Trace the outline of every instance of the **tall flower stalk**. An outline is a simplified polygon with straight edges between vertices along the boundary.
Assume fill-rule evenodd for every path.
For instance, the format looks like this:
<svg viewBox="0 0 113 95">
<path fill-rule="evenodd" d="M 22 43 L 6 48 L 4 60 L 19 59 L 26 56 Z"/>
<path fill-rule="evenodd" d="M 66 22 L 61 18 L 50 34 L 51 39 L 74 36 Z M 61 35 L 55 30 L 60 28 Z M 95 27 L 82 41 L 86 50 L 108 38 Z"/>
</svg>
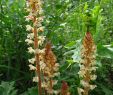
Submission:
<svg viewBox="0 0 113 95">
<path fill-rule="evenodd" d="M 41 48 L 43 47 L 43 44 L 45 40 L 45 36 L 42 35 L 43 29 L 41 22 L 43 21 L 43 19 L 42 12 L 43 14 L 42 8 L 42 4 L 41 0 L 28 0 L 27 3 L 27 8 L 26 8 L 29 13 L 28 17 L 27 15 L 26 17 L 26 21 L 30 21 L 32 22 L 32 26 L 30 25 L 26 25 L 26 30 L 29 31 L 28 36 L 27 34 L 27 39 L 25 40 L 29 46 L 28 48 L 28 52 L 32 54 L 34 57 L 30 59 L 29 58 L 29 63 L 32 63 L 30 64 L 29 64 L 30 70 L 35 70 L 36 74 L 36 75 L 33 79 L 34 82 L 38 82 L 38 95 L 42 95 L 42 94 L 44 91 L 42 91 L 42 88 L 44 88 L 45 92 L 45 95 L 48 94 L 50 94 L 48 95 L 55 93 L 53 94 L 57 94 L 59 91 L 53 89 L 53 87 L 57 82 L 58 81 L 53 79 L 54 77 L 59 75 L 58 69 L 59 67 L 58 63 L 56 63 L 56 57 L 52 51 L 51 46 L 52 45 L 48 42 L 45 46 L 45 48 Z"/>
<path fill-rule="evenodd" d="M 97 76 L 95 75 L 96 67 L 97 69 L 95 62 L 96 47 L 93 40 L 92 36 L 90 32 L 87 32 L 83 40 L 82 50 L 81 57 L 82 55 L 82 60 L 80 64 L 80 69 L 79 73 L 78 73 L 81 80 L 80 79 L 81 86 L 82 84 L 81 88 L 78 88 L 78 91 L 79 95 L 88 95 L 90 90 L 93 90 L 96 86 L 97 85 L 93 85 L 92 86 L 91 81 L 94 81 L 95 80 Z"/>
<path fill-rule="evenodd" d="M 44 87 L 47 92 L 47 93 L 51 94 L 55 93 L 53 94 L 57 94 L 60 92 L 58 91 L 53 89 L 53 87 L 56 83 L 57 85 L 57 80 L 52 79 L 54 78 L 54 77 L 59 75 L 61 73 L 58 72 L 59 68 L 59 64 L 55 62 L 57 61 L 56 58 L 56 57 L 53 52 L 51 46 L 50 42 L 48 42 L 45 47 L 45 50 L 44 61 L 46 65 L 46 66 L 43 71 L 44 77 L 44 83 L 46 84 L 45 87 Z"/>
<path fill-rule="evenodd" d="M 26 16 L 26 21 L 31 21 L 32 25 L 33 26 L 29 25 L 26 25 L 26 30 L 29 31 L 28 36 L 27 34 L 27 39 L 25 40 L 30 47 L 28 47 L 28 52 L 34 55 L 34 58 L 29 59 L 29 61 L 31 64 L 29 65 L 30 69 L 30 70 L 34 70 L 36 71 L 36 75 L 33 79 L 33 81 L 38 82 L 38 93 L 39 91 L 38 95 L 41 95 L 42 90 L 41 87 L 41 74 L 40 61 L 39 52 L 43 52 L 44 51 L 43 49 L 41 50 L 40 48 L 43 43 L 43 42 L 45 38 L 44 36 L 39 36 L 39 32 L 42 32 L 43 31 L 43 27 L 42 27 L 41 23 L 43 20 L 43 16 L 41 16 L 42 14 L 42 7 L 41 9 L 42 5 L 42 2 L 39 0 L 27 0 L 27 6 L 26 10 L 30 13 L 28 14 L 30 15 Z"/>
</svg>

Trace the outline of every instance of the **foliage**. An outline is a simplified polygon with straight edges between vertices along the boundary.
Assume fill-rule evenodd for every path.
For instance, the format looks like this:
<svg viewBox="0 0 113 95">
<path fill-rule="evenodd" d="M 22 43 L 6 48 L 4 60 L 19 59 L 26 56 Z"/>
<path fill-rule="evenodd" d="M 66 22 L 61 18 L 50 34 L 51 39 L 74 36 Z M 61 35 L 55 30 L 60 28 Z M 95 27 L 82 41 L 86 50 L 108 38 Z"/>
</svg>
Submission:
<svg viewBox="0 0 113 95">
<path fill-rule="evenodd" d="M 3 80 L 0 86 L 0 94 L 3 95 L 17 95 L 17 90 L 15 90 L 14 86 L 14 82 L 5 82 Z"/>
<path fill-rule="evenodd" d="M 44 4 L 43 6 L 45 18 L 43 25 L 45 29 L 44 35 L 46 35 L 48 39 L 46 40 L 50 40 L 54 47 L 52 47 L 60 65 L 60 71 L 61 75 L 56 79 L 58 79 L 58 83 L 56 87 L 57 88 L 61 88 L 61 83 L 64 79 L 68 84 L 70 89 L 69 89 L 72 94 L 73 95 L 77 95 L 77 88 L 79 85 L 80 81 L 78 75 L 79 67 L 77 64 L 81 60 L 80 57 L 80 52 L 82 41 L 83 38 L 86 31 L 89 30 L 93 35 L 93 37 L 97 46 L 97 59 L 96 57 L 98 69 L 97 70 L 97 75 L 98 77 L 95 83 L 97 86 L 97 88 L 91 92 L 91 95 L 112 95 L 113 93 L 113 15 L 113 10 L 112 12 L 113 6 L 113 0 L 53 0 L 51 3 L 51 0 L 44 0 Z M 31 56 L 26 52 L 27 50 L 27 46 L 25 42 L 23 41 L 26 39 L 26 35 L 27 33 L 25 29 L 26 22 L 24 16 L 27 14 L 24 9 L 26 5 L 25 4 L 25 0 L 11 0 L 0 0 L 0 81 L 1 83 L 0 88 L 0 92 L 4 95 L 21 95 L 19 94 L 26 95 L 35 95 L 36 90 L 35 85 L 32 81 L 32 75 L 33 75 L 28 69 L 28 63 L 27 59 Z M 10 81 L 15 81 L 15 90 L 14 87 L 14 82 L 8 82 Z M 2 82 L 4 81 L 9 81 L 7 82 Z M 89 29 L 86 28 L 89 27 Z"/>
<path fill-rule="evenodd" d="M 27 91 L 20 95 L 37 95 L 37 88 L 35 87 L 31 87 L 33 88 L 29 88 L 28 91 Z"/>
</svg>

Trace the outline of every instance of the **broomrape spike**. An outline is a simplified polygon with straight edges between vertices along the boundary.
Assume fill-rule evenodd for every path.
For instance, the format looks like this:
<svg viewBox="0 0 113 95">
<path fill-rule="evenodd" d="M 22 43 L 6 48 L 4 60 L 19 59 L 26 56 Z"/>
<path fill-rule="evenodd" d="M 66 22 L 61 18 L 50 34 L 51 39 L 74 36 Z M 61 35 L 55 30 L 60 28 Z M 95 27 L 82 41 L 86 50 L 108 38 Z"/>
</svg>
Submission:
<svg viewBox="0 0 113 95">
<path fill-rule="evenodd" d="M 52 51 L 50 42 L 48 42 L 45 47 L 45 50 L 44 61 L 46 65 L 47 66 L 43 69 L 44 77 L 45 82 L 44 82 L 46 86 L 44 87 L 47 92 L 47 93 L 52 94 L 56 94 L 56 95 L 60 92 L 58 90 L 54 90 L 53 87 L 56 83 L 57 85 L 57 80 L 52 79 L 54 78 L 54 77 L 59 75 L 61 73 L 58 72 L 59 66 L 57 62 L 56 64 L 56 57 Z"/>
<path fill-rule="evenodd" d="M 97 85 L 91 85 L 90 82 L 91 81 L 95 80 L 97 76 L 93 73 L 95 72 L 97 67 L 96 66 L 95 61 L 96 47 L 93 40 L 92 36 L 90 32 L 87 32 L 83 40 L 83 44 L 81 56 L 82 56 L 82 60 L 80 66 L 80 71 L 78 73 L 80 78 L 82 78 L 80 81 L 80 82 L 82 86 L 81 88 L 78 88 L 78 91 L 79 95 L 88 95 L 89 91 L 94 89 L 96 86 Z"/>
<path fill-rule="evenodd" d="M 41 76 L 40 63 L 39 52 L 38 54 L 37 49 L 39 49 L 39 45 L 40 47 L 43 43 L 45 39 L 44 38 L 46 37 L 42 36 L 39 36 L 38 33 L 43 31 L 43 27 L 42 27 L 41 23 L 43 20 L 43 16 L 41 16 L 43 11 L 41 7 L 42 7 L 42 2 L 39 0 L 27 0 L 26 4 L 27 6 L 26 10 L 28 10 L 26 11 L 30 13 L 28 14 L 30 15 L 26 16 L 25 15 L 26 21 L 31 21 L 33 24 L 33 26 L 29 25 L 26 25 L 26 29 L 27 31 L 31 31 L 31 33 L 28 33 L 27 38 L 25 41 L 30 47 L 28 47 L 28 52 L 32 54 L 34 54 L 34 58 L 29 59 L 29 61 L 31 64 L 29 65 L 30 69 L 31 70 L 35 70 L 36 74 L 36 75 L 33 79 L 34 82 L 38 82 L 38 93 L 39 91 L 38 95 L 41 95 L 42 90 L 41 87 Z M 31 46 L 35 45 L 34 46 L 34 47 Z M 41 52 L 41 49 L 40 50 Z"/>
</svg>

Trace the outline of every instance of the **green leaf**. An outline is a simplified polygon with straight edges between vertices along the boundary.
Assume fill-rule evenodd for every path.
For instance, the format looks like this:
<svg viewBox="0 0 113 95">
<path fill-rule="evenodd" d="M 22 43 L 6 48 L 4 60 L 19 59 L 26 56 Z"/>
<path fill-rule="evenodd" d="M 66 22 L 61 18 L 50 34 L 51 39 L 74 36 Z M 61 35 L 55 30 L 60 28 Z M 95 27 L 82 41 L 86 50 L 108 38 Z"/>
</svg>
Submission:
<svg viewBox="0 0 113 95">
<path fill-rule="evenodd" d="M 105 94 L 106 95 L 113 95 L 113 91 L 107 88 L 106 86 L 102 85 L 101 86 L 101 87 L 103 91 Z"/>
<path fill-rule="evenodd" d="M 65 45 L 64 47 L 69 49 L 69 48 L 73 47 L 76 43 L 75 41 L 71 41 L 71 42 Z"/>
<path fill-rule="evenodd" d="M 68 63 L 69 64 L 67 68 L 71 66 L 73 64 L 73 60 L 66 60 Z"/>
<path fill-rule="evenodd" d="M 37 95 L 38 92 L 37 87 L 31 87 L 33 88 L 29 88 L 28 91 L 27 91 L 20 95 Z"/>
<path fill-rule="evenodd" d="M 113 59 L 113 51 L 112 50 L 113 48 L 106 47 L 103 45 L 99 44 L 97 47 L 97 52 L 99 57 L 105 58 L 109 58 Z"/>
<path fill-rule="evenodd" d="M 72 56 L 73 61 L 79 63 L 81 59 L 81 39 L 79 40 L 77 40 L 76 47 L 73 51 L 74 54 Z"/>
</svg>

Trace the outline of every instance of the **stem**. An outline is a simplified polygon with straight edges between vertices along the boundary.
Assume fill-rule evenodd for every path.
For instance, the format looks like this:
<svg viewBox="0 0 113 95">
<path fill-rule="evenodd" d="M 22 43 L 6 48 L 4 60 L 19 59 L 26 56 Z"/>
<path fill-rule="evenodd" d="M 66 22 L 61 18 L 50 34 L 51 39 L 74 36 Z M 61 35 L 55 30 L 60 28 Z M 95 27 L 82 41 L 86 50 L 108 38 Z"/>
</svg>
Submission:
<svg viewBox="0 0 113 95">
<path fill-rule="evenodd" d="M 52 92 L 52 87 L 53 83 L 52 85 L 52 79 L 50 77 L 50 88 Z M 50 95 L 52 95 L 51 93 Z"/>
<path fill-rule="evenodd" d="M 34 34 L 34 50 L 39 49 L 38 38 L 37 23 L 38 25 L 37 20 L 37 15 L 39 15 L 40 6 L 39 2 L 40 4 L 40 0 L 27 0 L 29 4 L 29 6 L 28 6 L 30 10 L 30 15 L 32 16 L 32 20 L 31 18 L 33 24 L 33 28 L 32 31 Z M 39 54 L 35 52 L 34 57 L 35 55 L 35 61 L 36 59 L 35 63 L 36 67 L 36 73 L 38 77 L 38 85 L 37 83 L 38 89 L 38 95 L 41 95 L 42 90 L 41 85 L 41 76 L 40 63 L 40 59 Z"/>
<path fill-rule="evenodd" d="M 36 65 L 37 71 L 36 71 L 38 75 L 38 81 L 39 79 L 38 88 L 38 95 L 41 95 L 41 89 L 42 91 L 41 86 L 41 77 L 40 70 L 39 59 L 39 55 L 37 54 L 35 54 L 36 60 Z M 34 32 L 33 30 L 34 34 L 34 48 L 37 49 L 38 47 L 38 42 L 37 33 L 37 29 L 38 28 L 34 27 Z M 36 17 L 34 17 L 34 24 L 36 20 Z"/>
<path fill-rule="evenodd" d="M 37 60 L 36 65 L 38 77 L 39 82 L 38 85 L 38 95 L 41 95 L 42 90 L 41 87 L 41 78 L 40 67 L 39 62 L 39 58 L 38 53 L 36 56 Z"/>
<path fill-rule="evenodd" d="M 37 68 L 36 72 L 38 76 L 39 83 L 38 84 L 38 95 L 41 95 L 41 90 L 42 92 L 41 85 L 41 79 L 40 68 L 39 59 L 39 55 L 37 54 L 35 54 L 36 62 L 36 68 Z M 34 26 L 34 31 L 33 29 L 34 35 L 34 49 L 38 49 L 38 42 L 37 31 L 37 27 L 35 25 L 36 20 L 36 16 L 35 15 L 33 20 Z M 37 11 L 36 6 L 34 1 L 32 8 L 32 9 L 34 12 Z"/>
<path fill-rule="evenodd" d="M 37 54 L 35 54 L 36 60 L 36 64 L 37 72 L 36 70 L 38 77 L 39 82 L 38 85 L 38 95 L 41 95 L 41 90 L 42 92 L 41 85 L 41 79 L 40 68 L 39 59 L 39 55 Z M 38 49 L 38 41 L 37 32 L 37 28 L 38 27 L 34 26 L 34 47 L 36 49 Z M 34 2 L 32 7 L 33 11 L 37 11 L 37 9 L 35 3 L 36 2 Z M 34 19 L 33 22 L 35 26 L 36 19 L 36 16 L 34 16 Z"/>
</svg>

